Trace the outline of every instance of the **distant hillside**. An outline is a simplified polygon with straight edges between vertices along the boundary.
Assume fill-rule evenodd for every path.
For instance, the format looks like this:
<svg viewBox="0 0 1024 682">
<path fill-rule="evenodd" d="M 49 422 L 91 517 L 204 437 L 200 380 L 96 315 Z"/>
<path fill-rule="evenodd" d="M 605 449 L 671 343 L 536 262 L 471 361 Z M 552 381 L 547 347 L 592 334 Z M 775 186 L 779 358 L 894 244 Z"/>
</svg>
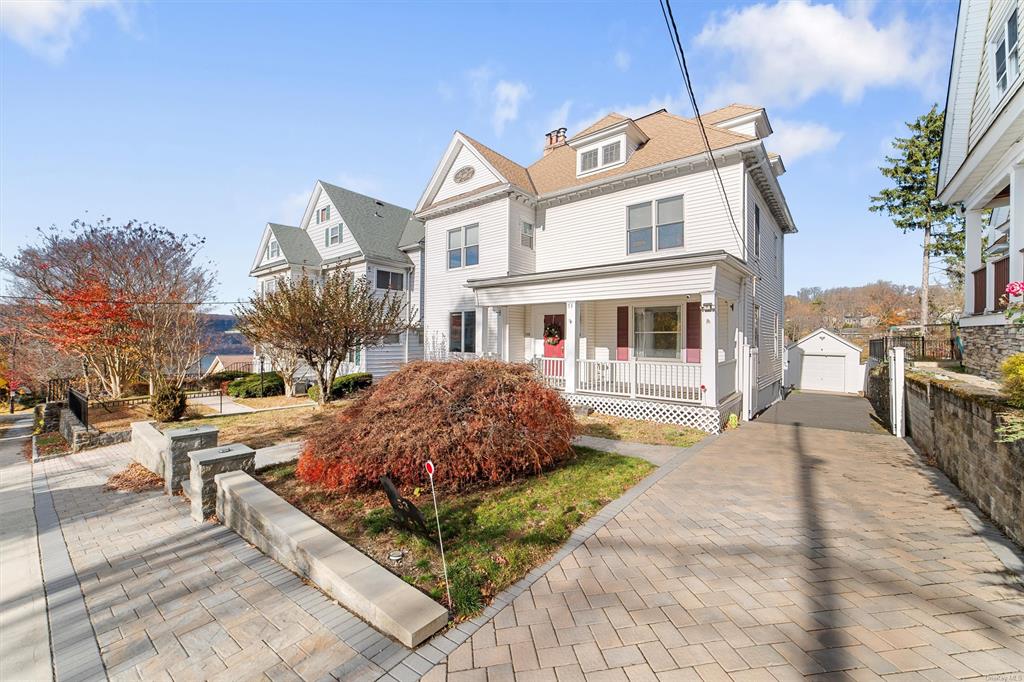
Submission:
<svg viewBox="0 0 1024 682">
<path fill-rule="evenodd" d="M 228 333 L 234 330 L 236 321 L 233 315 L 217 314 L 210 314 L 205 316 L 207 333 L 209 338 L 206 353 L 211 355 L 222 354 L 252 354 L 252 346 L 244 336 L 238 333 Z"/>
</svg>

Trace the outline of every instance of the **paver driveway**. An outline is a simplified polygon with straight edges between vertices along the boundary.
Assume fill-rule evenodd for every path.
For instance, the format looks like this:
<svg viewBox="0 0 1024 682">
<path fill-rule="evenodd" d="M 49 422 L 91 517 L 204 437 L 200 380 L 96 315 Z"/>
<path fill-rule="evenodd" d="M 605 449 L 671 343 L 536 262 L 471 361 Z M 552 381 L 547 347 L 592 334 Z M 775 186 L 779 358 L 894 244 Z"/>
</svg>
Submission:
<svg viewBox="0 0 1024 682">
<path fill-rule="evenodd" d="M 718 679 L 761 680 L 798 678 L 940 680 L 1024 672 L 1024 584 L 1002 564 L 956 509 L 956 502 L 932 485 L 929 472 L 903 442 L 887 435 L 761 421 L 724 434 L 658 482 L 432 670 L 429 678 L 460 680 L 529 679 L 588 680 Z"/>
</svg>

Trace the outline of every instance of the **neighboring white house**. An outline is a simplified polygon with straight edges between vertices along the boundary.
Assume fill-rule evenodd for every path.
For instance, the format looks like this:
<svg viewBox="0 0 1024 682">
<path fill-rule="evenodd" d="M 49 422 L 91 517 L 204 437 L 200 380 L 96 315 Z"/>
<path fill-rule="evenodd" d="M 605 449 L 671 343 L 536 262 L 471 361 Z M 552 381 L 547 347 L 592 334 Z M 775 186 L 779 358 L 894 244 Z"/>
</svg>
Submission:
<svg viewBox="0 0 1024 682">
<path fill-rule="evenodd" d="M 423 267 L 423 223 L 412 217 L 411 211 L 319 180 L 315 185 L 299 225 L 291 226 L 268 223 L 263 232 L 250 275 L 257 278 L 260 291 L 272 290 L 280 278 L 318 277 L 340 268 L 369 279 L 382 295 L 399 295 L 405 297 L 415 325 L 421 322 Z M 421 332 L 413 331 L 388 336 L 383 344 L 353 353 L 341 372 L 364 371 L 379 377 L 394 371 L 404 362 L 423 358 Z M 308 368 L 302 368 L 297 375 L 297 379 L 309 373 Z"/>
<path fill-rule="evenodd" d="M 945 124 L 938 180 L 939 201 L 962 208 L 966 219 L 964 306 L 959 333 L 964 344 L 964 365 L 994 379 L 1001 360 L 1011 353 L 1024 350 L 1024 329 L 1007 324 L 1000 301 L 1008 282 L 1024 280 L 1024 95 L 1022 91 L 1020 30 L 1021 8 L 1017 0 L 963 0 L 960 4 L 947 99 Z"/>
<path fill-rule="evenodd" d="M 732 104 L 702 117 L 723 186 L 717 181 L 697 123 L 662 110 L 634 119 L 612 113 L 567 140 L 564 127 L 548 134 L 542 157 L 526 168 L 456 131 L 415 211 L 425 223 L 425 339 L 427 356 L 492 355 L 510 361 L 535 363 L 572 404 L 586 404 L 610 414 L 684 424 L 716 432 L 731 413 L 749 418 L 779 398 L 783 382 L 783 314 L 784 236 L 796 231 L 777 179 L 785 170 L 780 158 L 767 152 L 761 140 L 773 132 L 763 108 Z"/>
<path fill-rule="evenodd" d="M 860 364 L 861 349 L 835 333 L 822 327 L 787 347 L 786 385 L 801 390 L 856 394 L 864 390 L 865 365 Z"/>
</svg>

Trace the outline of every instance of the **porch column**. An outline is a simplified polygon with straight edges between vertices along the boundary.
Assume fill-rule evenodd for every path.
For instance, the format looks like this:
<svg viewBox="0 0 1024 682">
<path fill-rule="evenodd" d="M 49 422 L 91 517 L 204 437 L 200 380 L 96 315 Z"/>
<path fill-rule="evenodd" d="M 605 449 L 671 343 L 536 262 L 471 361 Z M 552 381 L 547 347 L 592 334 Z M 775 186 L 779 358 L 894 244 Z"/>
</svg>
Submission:
<svg viewBox="0 0 1024 682">
<path fill-rule="evenodd" d="M 1009 278 L 1011 282 L 1024 280 L 1024 226 L 1024 165 L 1014 165 L 1011 170 L 1010 193 L 1010 203 L 1009 250 Z M 1011 301 L 1021 302 L 1022 296 L 1011 297 Z M 1005 292 L 996 292 L 1001 296 Z"/>
<path fill-rule="evenodd" d="M 565 393 L 575 393 L 577 384 L 576 376 L 580 323 L 580 305 L 575 301 L 567 301 L 565 305 L 565 318 L 564 367 Z"/>
<path fill-rule="evenodd" d="M 475 323 L 475 349 L 477 357 L 482 357 L 486 354 L 488 339 L 488 326 L 489 306 L 476 306 Z"/>
<path fill-rule="evenodd" d="M 966 316 L 974 313 L 974 281 L 973 272 L 982 267 L 981 254 L 982 241 L 981 237 L 982 215 L 982 210 L 967 210 L 965 217 L 965 262 L 964 285 L 964 307 L 963 314 Z"/>
<path fill-rule="evenodd" d="M 508 306 L 501 306 L 497 308 L 497 354 L 500 359 L 507 362 L 510 358 L 509 347 L 509 343 Z"/>
<path fill-rule="evenodd" d="M 701 383 L 704 387 L 703 402 L 705 406 L 713 407 L 717 405 L 717 364 L 718 360 L 717 343 L 717 306 L 716 293 L 714 291 L 701 293 Z"/>
</svg>

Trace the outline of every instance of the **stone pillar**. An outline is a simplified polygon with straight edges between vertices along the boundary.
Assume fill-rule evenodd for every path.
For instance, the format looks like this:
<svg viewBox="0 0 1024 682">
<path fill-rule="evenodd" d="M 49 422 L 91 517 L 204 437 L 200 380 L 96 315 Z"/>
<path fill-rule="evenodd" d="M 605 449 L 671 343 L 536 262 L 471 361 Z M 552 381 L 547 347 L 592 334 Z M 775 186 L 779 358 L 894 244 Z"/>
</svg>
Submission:
<svg viewBox="0 0 1024 682">
<path fill-rule="evenodd" d="M 209 425 L 175 429 L 164 432 L 167 442 L 164 466 L 165 494 L 172 495 L 181 488 L 183 482 L 190 477 L 190 461 L 188 456 L 190 452 L 216 446 L 218 439 L 218 428 Z"/>
<path fill-rule="evenodd" d="M 1010 198 L 1009 255 L 1009 281 L 1024 281 L 1024 227 L 1024 166 L 1016 165 L 1011 168 Z M 1011 297 L 1011 302 L 1022 302 L 1022 296 Z M 996 292 L 1001 296 L 1005 292 Z"/>
<path fill-rule="evenodd" d="M 187 456 L 190 463 L 189 494 L 192 519 L 199 523 L 216 511 L 217 501 L 217 489 L 215 478 L 217 474 L 233 471 L 242 471 L 250 475 L 255 474 L 255 451 L 243 444 L 233 444 L 224 446 L 193 451 Z"/>
<path fill-rule="evenodd" d="M 717 344 L 717 294 L 713 291 L 701 293 L 701 383 L 704 387 L 703 398 L 703 405 L 711 407 L 717 406 L 717 365 L 718 361 Z"/>
<path fill-rule="evenodd" d="M 581 305 L 575 301 L 567 301 L 565 305 L 565 320 L 564 367 L 565 393 L 575 393 L 577 384 L 577 362 L 579 343 Z"/>
<path fill-rule="evenodd" d="M 965 262 L 964 285 L 964 305 L 963 314 L 966 316 L 974 313 L 974 287 L 973 272 L 982 266 L 981 253 L 982 240 L 981 242 L 982 210 L 968 210 L 965 216 Z"/>
</svg>

